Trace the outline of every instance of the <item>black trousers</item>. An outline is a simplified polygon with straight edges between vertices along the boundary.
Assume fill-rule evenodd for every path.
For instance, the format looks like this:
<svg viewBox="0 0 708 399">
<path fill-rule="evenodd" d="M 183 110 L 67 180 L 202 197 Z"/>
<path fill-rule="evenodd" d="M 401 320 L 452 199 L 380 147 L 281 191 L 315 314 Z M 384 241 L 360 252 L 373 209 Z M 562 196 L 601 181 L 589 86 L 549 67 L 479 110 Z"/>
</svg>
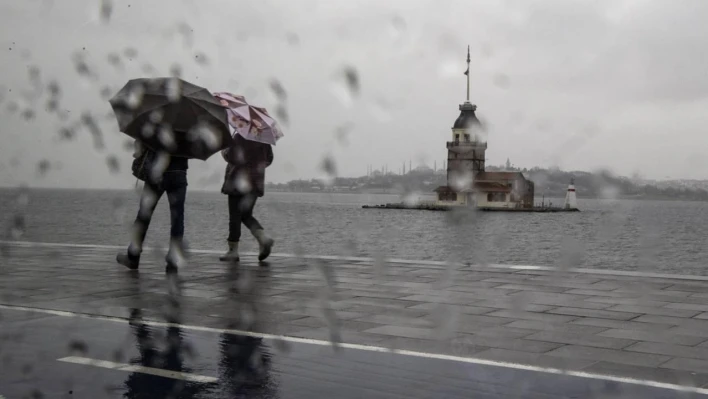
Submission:
<svg viewBox="0 0 708 399">
<path fill-rule="evenodd" d="M 140 253 L 151 221 L 152 216 L 160 198 L 166 193 L 169 204 L 171 220 L 171 226 L 170 235 L 173 240 L 181 241 L 184 235 L 185 204 L 187 187 L 186 172 L 182 171 L 169 171 L 164 173 L 162 182 L 158 183 L 146 182 L 144 186 L 140 201 L 140 206 L 138 214 L 133 225 L 133 239 L 129 248 L 129 252 L 136 255 Z"/>
<path fill-rule="evenodd" d="M 228 195 L 229 223 L 229 232 L 228 241 L 237 242 L 240 240 L 241 232 L 241 224 L 245 225 L 250 231 L 262 229 L 263 228 L 253 215 L 253 210 L 255 206 L 257 198 L 255 195 L 249 194 L 244 195 Z"/>
</svg>

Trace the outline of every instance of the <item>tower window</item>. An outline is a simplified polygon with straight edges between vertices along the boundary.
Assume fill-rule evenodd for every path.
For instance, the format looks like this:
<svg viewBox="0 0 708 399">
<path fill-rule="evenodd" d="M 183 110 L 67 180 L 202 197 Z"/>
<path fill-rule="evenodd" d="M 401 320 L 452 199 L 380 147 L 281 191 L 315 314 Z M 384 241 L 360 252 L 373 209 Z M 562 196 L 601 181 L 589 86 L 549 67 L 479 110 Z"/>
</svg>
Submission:
<svg viewBox="0 0 708 399">
<path fill-rule="evenodd" d="M 470 135 L 468 134 L 464 134 L 464 138 L 465 142 L 469 142 L 470 140 Z"/>
<path fill-rule="evenodd" d="M 455 134 L 455 142 L 459 142 L 460 136 L 459 138 L 459 134 Z"/>
</svg>

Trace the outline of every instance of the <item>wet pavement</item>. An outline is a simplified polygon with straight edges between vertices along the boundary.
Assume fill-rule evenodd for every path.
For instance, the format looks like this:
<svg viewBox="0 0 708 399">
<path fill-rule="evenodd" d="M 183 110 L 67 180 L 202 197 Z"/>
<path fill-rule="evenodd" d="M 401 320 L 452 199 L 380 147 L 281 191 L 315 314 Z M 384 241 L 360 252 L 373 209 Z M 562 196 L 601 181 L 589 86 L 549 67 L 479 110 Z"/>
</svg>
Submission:
<svg viewBox="0 0 708 399">
<path fill-rule="evenodd" d="M 21 397 L 78 398 L 123 397 L 229 398 L 240 397 L 289 398 L 337 397 L 506 398 L 702 398 L 708 381 L 708 337 L 702 307 L 708 307 L 707 279 L 543 270 L 538 268 L 487 267 L 426 262 L 391 261 L 383 266 L 372 260 L 334 257 L 305 259 L 291 256 L 275 256 L 267 267 L 246 256 L 237 268 L 218 263 L 214 254 L 196 250 L 178 277 L 165 276 L 161 253 L 145 256 L 140 272 L 130 272 L 113 264 L 114 247 L 5 244 L 0 264 L 0 395 L 9 398 Z"/>
<path fill-rule="evenodd" d="M 36 314 L 28 311 L 3 310 L 2 372 L 0 376 L 1 394 L 8 398 L 30 397 L 55 398 L 239 398 L 526 398 L 655 398 L 702 397 L 659 388 L 617 382 L 437 359 L 424 358 L 394 353 L 384 353 L 273 340 L 227 333 L 201 332 L 174 326 L 154 326 L 141 324 L 140 312 L 136 309 L 131 320 L 124 322 Z"/>
</svg>

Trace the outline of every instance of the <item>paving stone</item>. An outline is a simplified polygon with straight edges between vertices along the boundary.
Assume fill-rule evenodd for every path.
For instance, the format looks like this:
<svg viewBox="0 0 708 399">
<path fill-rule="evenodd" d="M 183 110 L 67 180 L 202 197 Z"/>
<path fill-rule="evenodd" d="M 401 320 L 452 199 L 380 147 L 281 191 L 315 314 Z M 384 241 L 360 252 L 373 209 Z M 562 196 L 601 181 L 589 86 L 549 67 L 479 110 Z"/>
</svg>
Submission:
<svg viewBox="0 0 708 399">
<path fill-rule="evenodd" d="M 708 292 L 708 284 L 694 284 L 682 283 L 680 284 L 675 284 L 665 288 L 666 290 L 673 291 L 683 291 L 695 293 L 704 293 Z"/>
<path fill-rule="evenodd" d="M 543 313 L 508 310 L 501 310 L 489 313 L 484 316 L 499 317 L 514 319 L 536 320 L 557 323 L 563 323 L 571 321 L 578 318 L 574 316 L 558 315 Z"/>
<path fill-rule="evenodd" d="M 379 298 L 383 298 L 394 299 L 409 296 L 408 293 L 396 292 L 359 290 L 355 290 L 347 289 L 349 290 L 338 291 L 338 295 L 345 297 L 356 297 Z"/>
<path fill-rule="evenodd" d="M 456 296 L 449 296 L 427 295 L 411 295 L 409 296 L 400 297 L 399 299 L 406 301 L 413 301 L 418 304 L 425 303 L 425 304 L 430 303 L 446 304 L 455 305 L 471 305 L 477 300 L 473 298 L 468 298 Z M 416 305 L 414 303 L 411 307 Z"/>
<path fill-rule="evenodd" d="M 415 318 L 392 315 L 368 315 L 357 319 L 354 321 L 360 321 L 370 323 L 374 323 L 382 325 L 393 325 L 426 328 L 435 328 L 434 323 L 428 318 L 419 317 Z"/>
<path fill-rule="evenodd" d="M 703 373 L 698 375 L 704 375 L 708 374 L 708 360 L 702 360 L 686 358 L 674 358 L 661 365 L 661 369 L 686 370 L 692 374 L 699 373 Z M 704 381 L 700 386 L 704 385 L 708 383 L 708 381 Z"/>
<path fill-rule="evenodd" d="M 454 339 L 458 342 L 462 342 L 469 345 L 512 350 L 517 351 L 536 353 L 544 353 L 563 346 L 563 344 L 558 343 L 546 342 L 524 339 L 511 339 L 503 337 L 495 337 L 472 334 L 465 334 Z"/>
<path fill-rule="evenodd" d="M 446 311 L 450 311 L 463 314 L 479 315 L 495 311 L 498 309 L 487 307 L 470 306 L 449 304 L 433 303 L 425 303 L 409 307 L 409 309 L 421 310 L 425 310 L 429 312 Z"/>
<path fill-rule="evenodd" d="M 658 307 L 643 306 L 623 305 L 618 305 L 605 310 L 620 312 L 632 312 L 640 314 L 645 314 L 665 316 L 690 318 L 698 314 L 698 311 L 689 310 L 669 309 Z"/>
<path fill-rule="evenodd" d="M 670 303 L 664 306 L 664 307 L 668 309 L 690 310 L 695 311 L 704 312 L 708 312 L 708 304 L 701 304 L 681 303 Z"/>
<path fill-rule="evenodd" d="M 616 320 L 629 320 L 641 315 L 636 313 L 628 313 L 620 311 L 601 310 L 566 307 L 559 307 L 548 311 L 545 313 L 584 317 L 589 317 L 602 318 Z"/>
<path fill-rule="evenodd" d="M 614 297 L 600 296 L 598 297 L 592 297 L 587 299 L 586 301 L 607 304 L 606 309 L 613 306 L 622 305 L 650 306 L 663 307 L 673 302 L 659 301 L 653 301 L 645 299 L 640 297 L 628 298 L 622 298 Z"/>
<path fill-rule="evenodd" d="M 672 326 L 679 326 L 687 328 L 708 329 L 708 320 L 701 320 L 693 318 L 683 318 L 666 316 L 654 315 L 643 315 L 632 320 L 638 322 L 644 322 L 660 324 L 664 324 Z"/>
<path fill-rule="evenodd" d="M 671 327 L 661 332 L 661 333 L 680 335 L 690 336 L 703 338 L 708 340 L 708 330 L 704 329 L 693 328 L 681 327 Z M 703 344 L 699 344 L 699 346 L 707 346 Z"/>
<path fill-rule="evenodd" d="M 473 333 L 474 335 L 483 336 L 493 337 L 503 339 L 515 339 L 522 338 L 529 335 L 533 334 L 535 331 L 527 329 L 524 329 L 509 327 L 509 325 L 502 325 L 504 326 L 483 328 L 473 331 L 464 331 Z"/>
<path fill-rule="evenodd" d="M 708 347 L 688 346 L 649 342 L 639 342 L 637 343 L 625 348 L 626 351 L 630 351 L 655 354 L 671 356 L 672 357 L 679 357 L 697 359 L 708 359 Z"/>
<path fill-rule="evenodd" d="M 573 295 L 567 294 L 541 293 L 529 292 L 521 292 L 523 293 L 510 295 L 510 297 L 517 301 L 536 304 L 545 305 L 565 306 L 572 307 L 592 309 L 603 309 L 609 306 L 606 304 L 586 301 L 586 296 Z"/>
<path fill-rule="evenodd" d="M 621 349 L 631 345 L 637 342 L 636 340 L 615 338 L 603 337 L 595 335 L 582 335 L 574 333 L 555 331 L 542 331 L 526 337 L 524 338 L 528 340 L 537 340 L 541 341 L 565 344 L 578 345 L 593 347 L 615 349 Z"/>
<path fill-rule="evenodd" d="M 503 289 L 517 291 L 527 291 L 542 292 L 557 293 L 561 293 L 567 290 L 565 287 L 558 287 L 542 285 L 528 285 L 522 284 L 516 283 L 518 284 L 506 284 L 495 287 L 497 289 Z"/>
<path fill-rule="evenodd" d="M 708 382 L 708 369 L 695 369 L 701 373 L 691 372 L 692 370 L 684 368 L 678 368 L 674 370 L 668 370 L 675 367 L 666 367 L 666 365 L 678 359 L 673 359 L 668 362 L 661 365 L 661 368 L 649 367 L 645 367 L 638 365 L 629 365 L 603 361 L 598 362 L 584 368 L 583 371 L 598 374 L 615 376 L 619 375 L 636 379 L 654 381 L 684 386 L 701 387 Z M 684 366 L 680 363 L 677 363 L 678 366 Z M 679 371 L 681 370 L 690 370 L 688 371 Z"/>
<path fill-rule="evenodd" d="M 662 332 L 652 331 L 654 332 L 646 331 L 629 330 L 617 329 L 610 329 L 596 335 L 617 338 L 629 339 L 637 341 L 642 341 L 664 343 L 689 346 L 697 345 L 707 340 L 708 338 L 705 338 L 688 335 L 680 335 L 668 330 Z"/>
<path fill-rule="evenodd" d="M 506 309 L 520 311 L 538 312 L 542 312 L 546 311 L 555 307 L 556 306 L 550 305 L 545 305 L 531 304 L 525 303 L 521 301 L 501 300 L 484 300 L 473 303 L 475 306 L 502 309 Z"/>
<path fill-rule="evenodd" d="M 369 334 L 378 334 L 399 337 L 414 338 L 431 339 L 435 338 L 435 330 L 430 328 L 424 328 L 404 326 L 397 326 L 388 325 L 362 331 L 363 332 Z"/>
<path fill-rule="evenodd" d="M 535 333 L 537 331 L 555 331 L 582 334 L 595 334 L 607 330 L 607 327 L 596 327 L 584 325 L 579 325 L 567 323 L 550 323 L 541 321 L 527 320 L 518 320 L 503 326 L 505 328 L 512 328 L 525 329 L 531 333 Z"/>
<path fill-rule="evenodd" d="M 565 291 L 565 293 L 579 295 L 597 297 L 602 297 L 625 298 L 631 298 L 635 296 L 631 294 L 612 291 L 608 291 L 588 289 L 572 289 Z M 639 297 L 639 294 L 635 295 Z"/>
<path fill-rule="evenodd" d="M 575 345 L 567 345 L 546 353 L 546 355 L 577 359 L 581 359 L 601 361 L 640 366 L 656 367 L 669 360 L 671 356 L 633 352 Z"/>
</svg>

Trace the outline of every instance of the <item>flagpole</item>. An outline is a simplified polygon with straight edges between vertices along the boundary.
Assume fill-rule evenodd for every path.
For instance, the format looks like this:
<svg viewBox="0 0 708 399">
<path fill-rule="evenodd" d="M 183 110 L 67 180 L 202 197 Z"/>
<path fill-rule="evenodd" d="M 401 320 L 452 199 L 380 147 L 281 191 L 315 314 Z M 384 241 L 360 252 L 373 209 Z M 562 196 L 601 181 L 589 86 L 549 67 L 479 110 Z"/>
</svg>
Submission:
<svg viewBox="0 0 708 399">
<path fill-rule="evenodd" d="M 470 47 L 468 44 L 467 63 L 467 74 L 466 72 L 467 80 L 467 90 L 466 101 L 469 102 L 470 100 L 470 80 L 469 76 L 470 60 L 471 62 L 470 55 Z"/>
</svg>

